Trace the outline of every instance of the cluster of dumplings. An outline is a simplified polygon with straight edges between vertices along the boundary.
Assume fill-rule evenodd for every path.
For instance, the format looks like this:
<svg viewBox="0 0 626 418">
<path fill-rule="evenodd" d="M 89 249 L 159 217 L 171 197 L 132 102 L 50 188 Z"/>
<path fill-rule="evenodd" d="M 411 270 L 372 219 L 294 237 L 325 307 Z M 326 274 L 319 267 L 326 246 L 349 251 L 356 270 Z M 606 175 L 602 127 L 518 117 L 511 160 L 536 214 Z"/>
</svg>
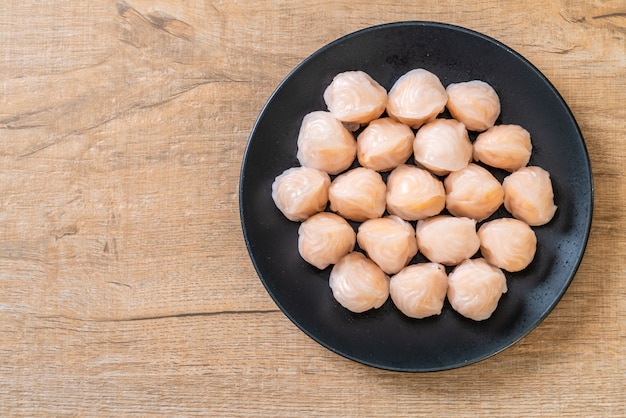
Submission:
<svg viewBox="0 0 626 418">
<path fill-rule="evenodd" d="M 321 270 L 331 266 L 329 285 L 336 300 L 348 310 L 358 313 L 381 307 L 389 297 L 401 312 L 412 318 L 423 318 L 441 313 L 446 296 L 453 309 L 465 317 L 478 321 L 490 318 L 507 286 L 504 271 L 515 272 L 525 269 L 535 257 L 537 239 L 532 227 L 547 224 L 555 214 L 554 196 L 549 173 L 538 166 L 528 166 L 532 150 L 530 133 L 519 125 L 494 125 L 500 113 L 500 100 L 494 89 L 487 83 L 478 80 L 449 84 L 446 89 L 436 75 L 424 69 L 413 69 L 399 78 L 388 92 L 363 70 L 338 73 L 323 94 L 328 111 L 313 111 L 303 118 L 297 141 L 297 158 L 302 166 L 289 168 L 277 177 L 272 186 L 272 197 L 278 209 L 290 220 L 299 222 L 298 251 L 305 261 Z M 485 221 L 503 205 L 512 216 Z M 501 183 L 486 167 L 492 167 L 510 172 Z M 418 252 L 426 258 L 427 262 L 411 264 Z M 471 142 L 468 131 L 477 132 L 477 138 Z M 452 118 L 440 117 L 446 108 Z"/>
</svg>

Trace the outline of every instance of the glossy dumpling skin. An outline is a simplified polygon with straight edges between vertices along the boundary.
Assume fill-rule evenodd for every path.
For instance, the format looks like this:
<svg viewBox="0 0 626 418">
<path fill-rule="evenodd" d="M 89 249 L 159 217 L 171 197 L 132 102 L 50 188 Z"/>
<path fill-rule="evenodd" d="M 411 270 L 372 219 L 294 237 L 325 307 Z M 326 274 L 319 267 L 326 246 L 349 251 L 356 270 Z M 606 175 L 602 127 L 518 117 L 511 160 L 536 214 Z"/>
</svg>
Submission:
<svg viewBox="0 0 626 418">
<path fill-rule="evenodd" d="M 345 256 L 336 264 L 332 268 L 329 279 L 329 285 L 332 291 L 334 298 L 344 307 L 352 312 L 359 313 L 382 306 L 389 297 L 389 277 L 381 270 L 379 266 L 359 252 L 352 252 Z"/>
<path fill-rule="evenodd" d="M 416 129 L 425 123 L 434 119 L 437 115 L 443 111 L 448 99 L 446 91 L 438 77 L 434 74 L 424 69 L 414 69 L 400 77 L 389 91 L 387 105 L 387 112 L 389 116 Z"/>
<path fill-rule="evenodd" d="M 463 217 L 456 217 L 445 215 L 439 215 L 432 218 L 418 221 L 416 229 L 416 235 L 419 251 L 432 262 L 438 263 L 450 266 L 459 264 L 462 261 L 471 257 L 478 251 L 480 244 L 476 231 L 476 221 L 472 219 Z"/>
<path fill-rule="evenodd" d="M 357 234 L 357 241 L 359 245 L 366 253 L 369 258 L 373 261 L 387 274 L 393 274 L 397 273 L 408 264 L 411 259 L 416 255 L 418 250 L 415 235 L 415 231 L 409 223 L 394 215 L 392 215 L 382 218 L 369 219 L 360 225 Z"/>
<path fill-rule="evenodd" d="M 549 173 L 540 167 L 534 166 L 526 166 L 514 172 L 505 178 L 503 182 L 504 198 L 504 206 L 514 217 L 523 221 L 532 226 L 538 226 L 546 224 L 554 217 L 557 207 L 554 203 L 554 195 Z"/>
<path fill-rule="evenodd" d="M 490 317 L 495 310 L 502 295 L 507 292 L 507 287 L 505 275 L 500 269 L 489 264 L 484 258 L 466 260 L 455 268 L 448 276 L 448 289 L 447 293 L 448 299 L 454 310 L 466 317 L 480 322 Z"/>
<path fill-rule="evenodd" d="M 324 210 L 328 202 L 328 194 L 331 183 L 329 175 L 325 172 L 313 168 L 305 167 L 293 167 L 284 171 L 283 173 L 276 177 L 272 185 L 272 198 L 277 208 L 282 212 L 284 216 L 293 221 L 302 221 L 319 212 Z"/>
<path fill-rule="evenodd" d="M 446 89 L 448 96 L 447 107 L 453 118 L 463 123 L 469 130 L 481 132 L 493 126 L 500 113 L 501 108 L 499 98 L 496 92 L 488 83 L 478 80 L 450 84 Z"/>
<path fill-rule="evenodd" d="M 408 266 L 390 278 L 390 295 L 395 305 L 401 312 L 410 317 L 419 319 L 434 315 L 439 315 L 442 310 L 448 287 L 448 279 L 444 266 L 436 263 L 421 263 Z"/>
<path fill-rule="evenodd" d="M 336 75 L 331 83 L 326 89 L 323 95 L 326 104 L 330 112 L 340 121 L 365 124 L 377 118 L 384 112 L 387 102 L 387 91 L 370 76 L 366 73 L 362 71 L 348 71 Z"/>
<path fill-rule="evenodd" d="M 467 130 L 462 123 L 452 119 L 437 119 L 426 124 L 419 129 L 416 134 L 413 145 L 415 161 L 432 172 L 437 175 L 445 175 L 453 171 L 457 171 L 466 167 L 471 160 L 473 151 Z"/>
<path fill-rule="evenodd" d="M 297 158 L 301 165 L 318 169 L 331 174 L 338 174 L 351 166 L 356 156 L 356 141 L 352 133 L 346 129 L 344 125 L 329 112 L 315 111 L 306 115 L 303 119 L 297 141 Z"/>
<path fill-rule="evenodd" d="M 362 167 L 358 167 L 336 177 L 332 182 L 329 191 L 330 209 L 347 219 L 358 222 L 362 222 L 368 219 L 381 217 L 385 210 L 385 204 L 386 186 L 380 174 L 373 170 Z"/>
<path fill-rule="evenodd" d="M 463 169 L 449 174 L 444 181 L 446 193 L 446 206 L 449 212 L 455 216 L 468 217 L 480 221 L 484 220 L 494 213 L 503 204 L 504 192 L 500 183 L 489 171 L 482 167 L 472 163 Z"/>
<path fill-rule="evenodd" d="M 390 214 L 396 215 L 405 220 L 410 221 L 424 219 L 438 214 L 444 209 L 446 200 L 444 187 L 442 182 L 426 170 L 413 166 L 403 164 L 394 169 L 389 175 L 387 179 L 387 209 Z"/>
<path fill-rule="evenodd" d="M 354 249 L 356 242 L 356 234 L 354 230 L 345 219 L 335 214 L 327 212 L 321 212 L 310 217 L 301 224 L 298 230 L 298 249 L 300 254 L 305 261 L 321 270 L 323 270 L 331 264 L 335 264 L 344 256 Z"/>
<path fill-rule="evenodd" d="M 473 159 L 495 168 L 500 168 L 511 172 L 527 165 L 530 159 L 532 151 L 532 144 L 529 132 L 520 126 L 511 124 L 509 125 L 497 125 L 478 135 L 473 145 Z"/>
<path fill-rule="evenodd" d="M 501 218 L 484 223 L 478 230 L 478 235 L 481 244 L 480 249 L 483 256 L 490 264 L 510 272 L 516 272 L 525 269 L 532 261 L 535 255 L 537 242 L 536 235 L 529 225 L 522 221 L 510 218 Z"/>
<path fill-rule="evenodd" d="M 406 125 L 389 118 L 382 118 L 373 121 L 357 136 L 357 157 L 360 164 L 364 167 L 379 171 L 388 171 L 406 162 L 410 157 L 412 153 L 414 136 L 413 131 Z"/>
</svg>

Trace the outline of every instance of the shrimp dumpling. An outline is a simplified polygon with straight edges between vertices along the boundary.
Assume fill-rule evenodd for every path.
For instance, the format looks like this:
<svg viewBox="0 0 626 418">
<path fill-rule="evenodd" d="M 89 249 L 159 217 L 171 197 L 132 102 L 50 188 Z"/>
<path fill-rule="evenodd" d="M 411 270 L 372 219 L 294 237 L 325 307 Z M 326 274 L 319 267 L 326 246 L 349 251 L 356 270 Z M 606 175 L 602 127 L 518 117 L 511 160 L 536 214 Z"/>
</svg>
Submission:
<svg viewBox="0 0 626 418">
<path fill-rule="evenodd" d="M 436 263 L 421 263 L 408 266 L 390 278 L 390 295 L 392 300 L 396 306 L 401 312 L 410 317 L 419 319 L 434 315 L 439 315 L 442 310 L 448 287 L 448 279 L 444 266 Z"/>
<path fill-rule="evenodd" d="M 504 206 L 514 217 L 523 221 L 532 226 L 538 226 L 546 224 L 554 217 L 557 207 L 554 203 L 554 195 L 549 173 L 540 167 L 536 166 L 527 166 L 516 171 L 505 178 L 503 182 L 504 198 Z"/>
<path fill-rule="evenodd" d="M 455 268 L 448 276 L 448 289 L 447 293 L 448 299 L 454 310 L 466 317 L 480 322 L 490 317 L 495 310 L 502 295 L 507 292 L 506 277 L 500 269 L 491 265 L 483 258 L 466 260 Z"/>
<path fill-rule="evenodd" d="M 480 249 L 483 256 L 490 264 L 510 272 L 515 272 L 520 271 L 527 267 L 532 261 L 535 255 L 537 242 L 536 235 L 529 225 L 522 221 L 510 218 L 501 218 L 484 223 L 478 230 L 478 236 L 480 240 Z"/>
<path fill-rule="evenodd" d="M 408 221 L 423 219 L 439 214 L 444 208 L 446 199 L 443 183 L 428 171 L 415 166 L 403 164 L 394 169 L 389 175 L 387 179 L 387 209 L 390 214 L 399 216 L 401 218 Z"/>
<path fill-rule="evenodd" d="M 461 122 L 470 130 L 481 132 L 493 126 L 500 113 L 501 108 L 499 98 L 495 90 L 488 83 L 478 80 L 450 84 L 446 89 L 448 96 L 447 107 L 452 117 Z"/>
<path fill-rule="evenodd" d="M 293 167 L 286 170 L 276 178 L 272 185 L 272 198 L 276 206 L 289 220 L 296 221 L 302 221 L 319 212 L 324 210 L 328 202 L 328 194 L 331 183 L 329 175 L 323 171 L 308 167 Z"/>
<path fill-rule="evenodd" d="M 301 165 L 318 169 L 331 174 L 338 174 L 351 166 L 356 156 L 356 141 L 352 133 L 346 129 L 344 125 L 329 112 L 315 111 L 306 115 L 303 119 L 297 141 L 297 158 Z"/>
<path fill-rule="evenodd" d="M 386 185 L 378 172 L 364 167 L 357 167 L 338 176 L 332 182 L 329 189 L 330 209 L 347 219 L 358 222 L 362 222 L 368 219 L 381 217 L 385 210 Z"/>
<path fill-rule="evenodd" d="M 446 193 L 446 206 L 449 212 L 455 216 L 468 217 L 480 221 L 484 220 L 494 213 L 503 203 L 504 194 L 503 189 L 500 183 L 489 171 L 482 167 L 472 163 L 463 169 L 449 174 L 444 181 Z"/>
<path fill-rule="evenodd" d="M 418 250 L 415 236 L 415 232 L 411 224 L 394 215 L 391 215 L 383 218 L 370 219 L 361 224 L 358 229 L 357 236 L 357 241 L 360 247 L 366 252 L 368 257 L 373 261 L 387 274 L 393 274 L 397 273 L 408 264 L 411 259 L 416 255 Z"/>
<path fill-rule="evenodd" d="M 357 136 L 357 157 L 360 164 L 364 167 L 379 171 L 388 171 L 406 162 L 411 156 L 413 149 L 413 143 L 414 135 L 412 130 L 406 125 L 389 118 L 382 118 L 373 121 Z"/>
<path fill-rule="evenodd" d="M 437 119 L 422 126 L 417 132 L 413 144 L 415 161 L 432 172 L 437 175 L 445 175 L 453 171 L 457 171 L 466 167 L 472 159 L 472 147 L 467 130 L 462 123 L 452 119 Z"/>
<path fill-rule="evenodd" d="M 478 251 L 480 244 L 476 231 L 476 220 L 464 217 L 456 217 L 445 215 L 439 215 L 428 219 L 418 221 L 416 229 L 416 235 L 419 251 L 432 262 L 438 263 L 450 266 L 459 264 L 462 261 L 471 257 Z"/>
<path fill-rule="evenodd" d="M 448 98 L 446 91 L 439 78 L 434 74 L 422 68 L 409 71 L 398 79 L 389 91 L 387 105 L 386 109 L 389 116 L 416 129 L 425 123 L 435 119 L 436 116 L 443 111 L 447 102 Z"/>
<path fill-rule="evenodd" d="M 321 270 L 323 270 L 331 264 L 335 264 L 344 256 L 354 249 L 356 242 L 356 234 L 354 230 L 345 219 L 335 214 L 327 212 L 321 212 L 310 217 L 301 224 L 298 230 L 298 249 L 300 254 L 305 261 Z"/>
<path fill-rule="evenodd" d="M 497 125 L 490 128 L 484 132 L 478 135 L 473 145 L 473 160 L 480 161 L 492 167 L 499 168 L 512 172 L 527 165 L 530 159 L 532 151 L 532 146 L 530 134 L 527 130 L 518 125 L 509 124 L 511 125 Z"/>
<path fill-rule="evenodd" d="M 362 71 L 348 71 L 336 75 L 331 83 L 324 92 L 323 97 L 330 112 L 340 121 L 352 123 L 365 124 L 377 118 L 384 112 L 387 102 L 387 93 L 385 89 L 370 76 L 366 73 Z"/>
<path fill-rule="evenodd" d="M 359 313 L 375 308 L 381 307 L 389 297 L 389 278 L 375 263 L 359 252 L 351 252 L 342 258 L 338 263 L 334 265 L 330 273 L 329 280 L 329 285 L 332 291 L 334 298 L 344 307 L 352 312 Z"/>
</svg>

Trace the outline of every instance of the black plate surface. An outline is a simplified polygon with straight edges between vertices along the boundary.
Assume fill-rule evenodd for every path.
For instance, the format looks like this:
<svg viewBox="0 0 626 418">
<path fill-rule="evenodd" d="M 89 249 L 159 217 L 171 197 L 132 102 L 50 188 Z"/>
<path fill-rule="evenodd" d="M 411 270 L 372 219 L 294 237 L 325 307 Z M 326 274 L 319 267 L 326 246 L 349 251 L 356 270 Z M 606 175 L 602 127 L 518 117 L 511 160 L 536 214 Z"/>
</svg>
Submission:
<svg viewBox="0 0 626 418">
<path fill-rule="evenodd" d="M 240 214 L 245 241 L 258 275 L 272 298 L 289 319 L 314 340 L 336 353 L 364 364 L 390 370 L 419 372 L 445 370 L 471 364 L 495 354 L 515 343 L 537 326 L 557 304 L 569 285 L 581 261 L 590 231 L 593 202 L 592 174 L 585 144 L 576 122 L 565 102 L 549 81 L 527 60 L 498 41 L 464 28 L 432 22 L 401 22 L 368 28 L 343 37 L 320 49 L 295 68 L 278 87 L 263 109 L 251 133 L 243 161 L 240 182 Z M 438 75 L 445 86 L 453 82 L 480 79 L 492 85 L 500 96 L 502 109 L 497 124 L 512 123 L 525 127 L 531 134 L 534 148 L 530 164 L 541 166 L 551 173 L 558 209 L 555 218 L 547 225 L 534 228 L 538 238 L 537 255 L 531 266 L 519 273 L 507 275 L 508 293 L 504 295 L 491 318 L 480 323 L 466 319 L 453 311 L 447 301 L 440 316 L 419 320 L 407 318 L 397 310 L 390 299 L 380 309 L 353 315 L 334 300 L 328 284 L 329 269 L 320 272 L 302 260 L 297 251 L 297 223 L 288 221 L 276 208 L 271 198 L 271 183 L 283 170 L 298 165 L 296 141 L 302 117 L 313 110 L 325 110 L 323 91 L 337 73 L 350 70 L 364 70 L 388 90 L 398 77 L 414 68 L 424 68 Z M 425 260 L 419 254 L 414 261 Z M 495 173 L 500 180 L 505 173 Z"/>
</svg>

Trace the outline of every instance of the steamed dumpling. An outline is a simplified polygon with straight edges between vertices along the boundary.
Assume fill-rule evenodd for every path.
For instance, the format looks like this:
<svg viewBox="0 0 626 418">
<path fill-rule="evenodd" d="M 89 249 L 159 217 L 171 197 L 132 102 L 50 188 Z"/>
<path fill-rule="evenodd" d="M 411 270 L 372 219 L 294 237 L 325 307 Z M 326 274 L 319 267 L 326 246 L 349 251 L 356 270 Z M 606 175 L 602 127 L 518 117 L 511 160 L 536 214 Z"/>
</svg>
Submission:
<svg viewBox="0 0 626 418">
<path fill-rule="evenodd" d="M 462 261 L 471 257 L 478 251 L 480 244 L 476 231 L 476 221 L 472 219 L 463 217 L 456 217 L 445 215 L 439 215 L 432 218 L 418 221 L 416 229 L 416 234 L 419 251 L 432 262 L 439 263 L 450 266 L 458 264 Z"/>
<path fill-rule="evenodd" d="M 406 125 L 398 122 L 390 118 L 383 118 L 372 121 L 357 137 L 357 157 L 360 164 L 364 167 L 379 171 L 388 171 L 406 162 L 411 156 L 413 149 L 413 143 L 414 135 L 412 130 Z"/>
<path fill-rule="evenodd" d="M 381 307 L 389 297 L 389 277 L 381 270 L 379 266 L 359 252 L 352 252 L 345 256 L 336 264 L 332 268 L 329 279 L 329 285 L 332 291 L 334 298 L 344 307 L 352 312 L 359 313 L 375 308 Z"/>
<path fill-rule="evenodd" d="M 507 292 L 507 287 L 505 275 L 500 269 L 489 264 L 484 258 L 466 260 L 455 268 L 448 276 L 448 288 L 447 295 L 450 303 L 455 311 L 468 318 L 479 321 L 489 318 L 495 310 L 502 295 Z"/>
<path fill-rule="evenodd" d="M 303 119 L 297 141 L 297 158 L 301 165 L 318 169 L 331 174 L 338 174 L 351 166 L 356 156 L 356 141 L 352 133 L 345 128 L 343 124 L 330 113 L 322 111 L 315 111 L 306 115 Z"/>
<path fill-rule="evenodd" d="M 438 77 L 434 74 L 424 69 L 414 69 L 401 76 L 395 83 L 389 92 L 387 106 L 387 112 L 389 116 L 416 129 L 423 124 L 432 120 L 440 113 L 444 110 L 448 97 L 445 89 Z"/>
<path fill-rule="evenodd" d="M 335 264 L 344 256 L 353 250 L 356 243 L 356 234 L 354 230 L 345 219 L 335 214 L 327 212 L 322 212 L 312 216 L 302 223 L 298 230 L 298 249 L 300 254 L 304 260 L 321 270 L 326 268 L 331 264 Z"/>
<path fill-rule="evenodd" d="M 373 261 L 387 274 L 394 274 L 398 272 L 407 265 L 412 258 L 417 254 L 417 246 L 414 229 L 409 223 L 396 216 L 391 215 L 387 217 L 367 220 L 359 226 L 357 234 L 357 241 L 360 247 L 366 252 L 368 257 Z"/>
<path fill-rule="evenodd" d="M 387 91 L 366 73 L 362 71 L 348 71 L 336 75 L 331 83 L 326 89 L 323 95 L 326 104 L 330 112 L 340 121 L 365 124 L 377 118 L 384 112 L 387 101 Z"/>
<path fill-rule="evenodd" d="M 535 255 L 537 240 L 535 233 L 525 222 L 510 218 L 501 218 L 483 224 L 479 229 L 477 234 L 480 240 L 480 249 L 483 256 L 490 264 L 510 272 L 515 272 L 520 271 L 527 267 L 532 261 Z"/>
<path fill-rule="evenodd" d="M 432 263 L 411 264 L 390 278 L 390 295 L 395 305 L 401 312 L 410 317 L 419 319 L 434 315 L 439 315 L 442 310 L 448 287 L 448 279 L 445 269 L 441 264 Z"/>
<path fill-rule="evenodd" d="M 325 172 L 313 168 L 305 167 L 293 167 L 286 170 L 280 175 L 276 177 L 272 185 L 272 199 L 277 207 L 289 220 L 296 221 L 302 221 L 308 218 L 312 215 L 324 210 L 328 202 L 328 194 L 331 183 L 329 175 Z"/>
<path fill-rule="evenodd" d="M 472 145 L 469 139 L 468 133 L 465 127 L 462 123 L 452 119 L 437 119 L 428 123 L 420 128 L 417 133 L 413 144 L 415 161 L 437 175 L 445 175 L 453 171 L 457 171 L 466 167 L 472 159 Z"/>
<path fill-rule="evenodd" d="M 387 179 L 387 209 L 390 214 L 396 215 L 407 221 L 423 219 L 439 214 L 444 209 L 446 199 L 443 183 L 429 172 L 423 169 L 410 165 L 400 165 L 391 172 Z"/>
<path fill-rule="evenodd" d="M 557 208 L 554 203 L 554 195 L 549 173 L 545 170 L 536 166 L 528 166 L 518 170 L 506 177 L 503 182 L 504 198 L 504 207 L 516 218 L 522 220 L 532 226 L 538 226 L 546 224 L 553 218 Z"/>
<path fill-rule="evenodd" d="M 496 125 L 479 135 L 474 142 L 473 157 L 475 161 L 480 161 L 489 166 L 506 170 L 511 172 L 527 165 L 530 159 L 532 151 L 532 147 L 530 133 L 519 125 Z"/>
<path fill-rule="evenodd" d="M 381 217 L 385 210 L 385 204 L 386 186 L 380 174 L 373 170 L 362 167 L 358 167 L 336 177 L 332 182 L 329 191 L 330 209 L 347 219 L 358 222 L 362 222 L 368 219 Z"/>
<path fill-rule="evenodd" d="M 484 220 L 494 213 L 503 203 L 504 194 L 503 189 L 500 183 L 489 171 L 482 167 L 472 163 L 462 170 L 451 173 L 444 181 L 446 193 L 446 206 L 449 212 L 455 216 L 468 217 L 480 221 Z"/>
<path fill-rule="evenodd" d="M 500 113 L 501 110 L 499 97 L 495 91 L 488 83 L 478 80 L 450 84 L 446 89 L 448 96 L 447 107 L 453 118 L 463 123 L 469 130 L 481 132 L 493 126 Z"/>
</svg>

